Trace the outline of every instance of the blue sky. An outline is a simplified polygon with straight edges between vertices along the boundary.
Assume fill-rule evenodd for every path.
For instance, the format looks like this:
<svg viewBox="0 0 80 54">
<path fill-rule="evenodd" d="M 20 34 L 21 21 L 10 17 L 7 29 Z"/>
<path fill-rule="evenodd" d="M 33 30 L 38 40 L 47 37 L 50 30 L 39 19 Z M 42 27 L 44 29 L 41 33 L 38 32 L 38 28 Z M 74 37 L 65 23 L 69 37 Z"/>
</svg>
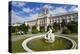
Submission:
<svg viewBox="0 0 80 54">
<path fill-rule="evenodd" d="M 37 3 L 29 2 L 15 1 L 11 1 L 13 2 L 9 3 L 10 8 L 9 6 L 9 12 L 11 12 L 11 20 L 12 22 L 10 23 L 14 23 L 19 22 L 20 23 L 26 21 L 33 20 L 37 18 L 39 14 L 43 12 L 42 10 L 45 6 L 46 7 L 49 9 L 49 13 L 53 16 L 59 15 L 62 14 L 66 14 L 72 12 L 77 12 L 78 10 L 78 6 L 76 5 L 62 4 L 56 4 L 52 3 L 54 4 L 50 3 Z"/>
</svg>

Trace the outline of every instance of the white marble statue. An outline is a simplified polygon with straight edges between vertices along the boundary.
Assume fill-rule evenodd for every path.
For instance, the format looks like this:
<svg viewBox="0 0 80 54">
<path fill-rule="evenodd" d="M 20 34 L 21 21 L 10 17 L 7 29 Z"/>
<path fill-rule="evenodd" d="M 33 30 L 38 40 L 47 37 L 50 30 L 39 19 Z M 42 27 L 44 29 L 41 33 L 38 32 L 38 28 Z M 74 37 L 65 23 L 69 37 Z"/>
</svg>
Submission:
<svg viewBox="0 0 80 54">
<path fill-rule="evenodd" d="M 50 27 L 49 30 L 45 36 L 44 37 L 45 41 L 51 43 L 53 43 L 55 41 L 55 37 L 54 32 L 52 35 L 52 29 Z"/>
</svg>

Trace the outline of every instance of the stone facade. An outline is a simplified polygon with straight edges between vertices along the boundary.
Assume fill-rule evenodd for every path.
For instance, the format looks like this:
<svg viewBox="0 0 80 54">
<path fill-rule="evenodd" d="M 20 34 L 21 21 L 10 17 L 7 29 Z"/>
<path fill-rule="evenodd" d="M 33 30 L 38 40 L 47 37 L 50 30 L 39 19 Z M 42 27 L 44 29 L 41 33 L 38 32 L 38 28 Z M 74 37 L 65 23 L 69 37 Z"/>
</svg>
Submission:
<svg viewBox="0 0 80 54">
<path fill-rule="evenodd" d="M 62 15 L 54 16 L 49 16 L 51 15 L 47 12 L 49 12 L 47 8 L 45 8 L 44 11 L 44 13 L 43 13 L 37 17 L 37 19 L 25 22 L 25 24 L 28 24 L 32 29 L 32 26 L 36 25 L 38 30 L 40 30 L 40 26 L 44 26 L 45 28 L 45 32 L 46 30 L 48 25 L 53 25 L 53 23 L 56 23 L 54 22 L 61 24 L 63 18 L 68 24 L 68 22 L 73 21 L 78 21 L 78 13 L 70 13 Z"/>
</svg>

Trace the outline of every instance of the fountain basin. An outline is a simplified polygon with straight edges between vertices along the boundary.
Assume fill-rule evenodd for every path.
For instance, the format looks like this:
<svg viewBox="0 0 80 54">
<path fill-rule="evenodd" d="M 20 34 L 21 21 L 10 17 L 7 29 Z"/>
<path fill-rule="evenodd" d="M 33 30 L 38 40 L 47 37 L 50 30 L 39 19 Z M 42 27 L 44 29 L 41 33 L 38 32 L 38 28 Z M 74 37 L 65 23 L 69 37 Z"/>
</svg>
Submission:
<svg viewBox="0 0 80 54">
<path fill-rule="evenodd" d="M 75 41 L 67 37 L 61 36 L 56 35 L 55 40 L 55 42 L 54 43 L 50 43 L 50 44 L 45 42 L 42 36 L 42 35 L 38 36 L 37 36 L 26 39 L 22 44 L 23 48 L 27 51 L 29 52 L 40 51 L 45 51 L 58 50 L 71 49 L 76 49 L 76 45 L 77 46 Z M 24 46 L 25 44 L 25 48 Z M 25 43 L 24 44 L 24 42 L 25 42 Z"/>
</svg>

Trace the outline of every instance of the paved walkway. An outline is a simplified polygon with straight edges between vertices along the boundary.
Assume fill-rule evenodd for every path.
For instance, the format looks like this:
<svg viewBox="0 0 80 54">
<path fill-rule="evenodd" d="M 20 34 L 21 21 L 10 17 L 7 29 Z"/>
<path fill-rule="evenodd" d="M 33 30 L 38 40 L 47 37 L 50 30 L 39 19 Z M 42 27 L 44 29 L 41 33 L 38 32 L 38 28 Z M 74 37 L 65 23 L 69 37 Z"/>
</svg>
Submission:
<svg viewBox="0 0 80 54">
<path fill-rule="evenodd" d="M 40 33 L 38 34 L 31 34 L 19 35 L 11 36 L 11 41 L 13 42 L 26 38 L 38 35 L 42 34 Z"/>
</svg>

